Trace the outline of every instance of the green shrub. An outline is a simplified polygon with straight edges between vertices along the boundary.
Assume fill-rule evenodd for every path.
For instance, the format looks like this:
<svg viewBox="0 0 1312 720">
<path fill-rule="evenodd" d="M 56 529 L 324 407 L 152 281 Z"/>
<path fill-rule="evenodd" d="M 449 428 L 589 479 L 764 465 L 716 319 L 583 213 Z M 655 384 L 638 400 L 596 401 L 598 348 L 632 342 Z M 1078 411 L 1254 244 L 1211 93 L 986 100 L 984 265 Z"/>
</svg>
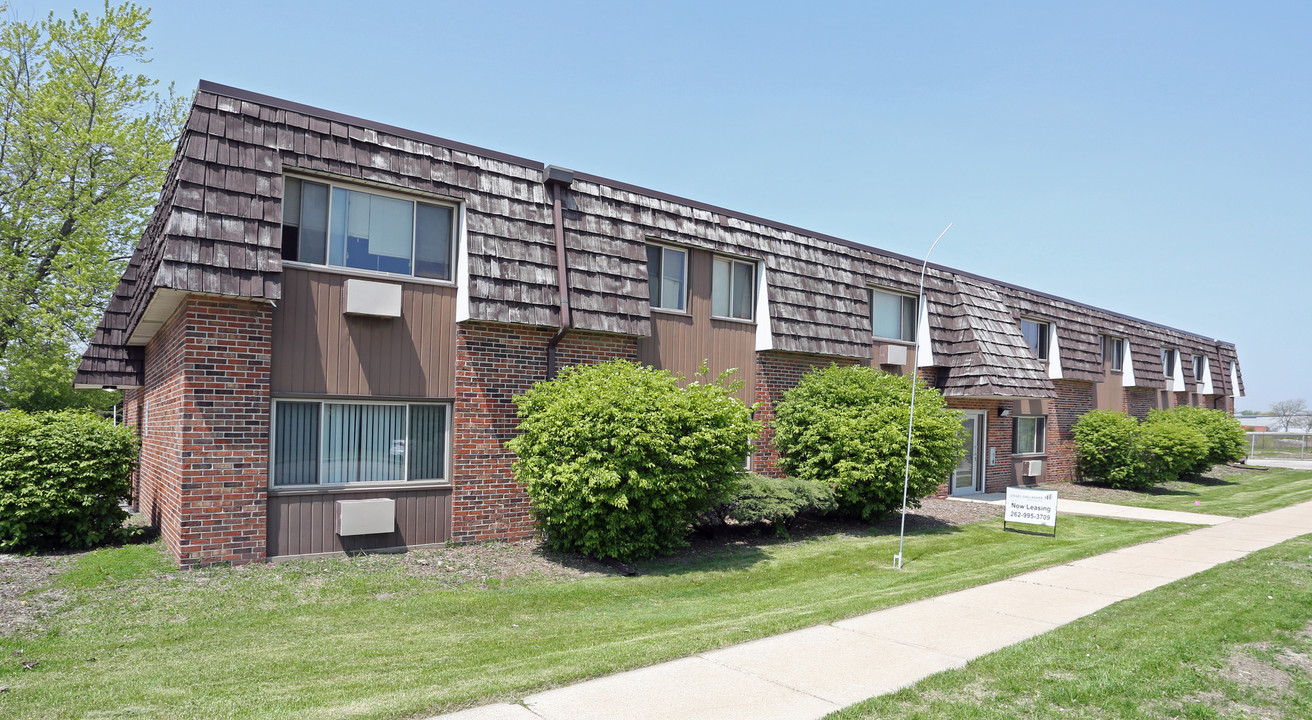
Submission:
<svg viewBox="0 0 1312 720">
<path fill-rule="evenodd" d="M 1125 413 L 1104 409 L 1090 411 L 1081 416 L 1073 426 L 1072 431 L 1077 453 L 1077 472 L 1082 479 L 1102 483 L 1119 488 L 1140 488 L 1150 486 L 1155 479 L 1148 474 L 1139 422 Z"/>
<path fill-rule="evenodd" d="M 1208 441 L 1202 432 L 1168 413 L 1155 414 L 1150 412 L 1149 420 L 1140 425 L 1140 430 L 1147 470 L 1154 482 L 1172 482 L 1205 461 L 1208 451 Z"/>
<path fill-rule="evenodd" d="M 605 364 L 567 368 L 554 381 L 540 382 L 517 398 L 520 434 L 506 445 L 518 455 L 514 470 L 533 502 L 535 515 L 550 545 L 558 549 L 621 559 L 647 557 L 681 548 L 696 516 L 721 498 L 732 495 L 757 426 L 723 378 L 713 383 L 691 382 L 685 388 L 671 373 L 616 359 Z"/>
<path fill-rule="evenodd" d="M 749 524 L 768 523 L 774 525 L 777 530 L 782 530 L 788 522 L 803 514 L 823 514 L 834 511 L 836 505 L 833 489 L 824 483 L 789 477 L 775 478 L 753 473 L 745 473 L 739 479 L 739 489 L 721 513 L 739 523 Z"/>
<path fill-rule="evenodd" d="M 0 551 L 59 548 L 80 549 L 117 539 L 126 514 L 119 506 L 131 493 L 130 474 L 137 460 L 137 438 L 130 427 L 117 426 L 88 412 L 70 411 L 29 414 L 18 411 L 0 412 Z"/>
<path fill-rule="evenodd" d="M 869 520 L 901 506 L 911 388 L 911 379 L 861 366 L 831 367 L 806 373 L 796 387 L 786 392 L 776 410 L 774 443 L 782 455 L 780 465 L 788 476 L 833 486 L 840 511 Z M 947 408 L 940 393 L 921 383 L 917 391 L 908 498 L 912 506 L 941 486 L 964 455 L 961 413 Z"/>
<path fill-rule="evenodd" d="M 1200 475 L 1215 465 L 1221 465 L 1242 460 L 1246 457 L 1246 436 L 1239 421 L 1224 411 L 1190 406 L 1179 406 L 1168 411 L 1151 411 L 1148 420 L 1151 424 L 1157 417 L 1168 416 L 1191 427 L 1202 433 L 1207 442 L 1207 454 L 1194 466 L 1185 470 L 1185 474 Z"/>
</svg>

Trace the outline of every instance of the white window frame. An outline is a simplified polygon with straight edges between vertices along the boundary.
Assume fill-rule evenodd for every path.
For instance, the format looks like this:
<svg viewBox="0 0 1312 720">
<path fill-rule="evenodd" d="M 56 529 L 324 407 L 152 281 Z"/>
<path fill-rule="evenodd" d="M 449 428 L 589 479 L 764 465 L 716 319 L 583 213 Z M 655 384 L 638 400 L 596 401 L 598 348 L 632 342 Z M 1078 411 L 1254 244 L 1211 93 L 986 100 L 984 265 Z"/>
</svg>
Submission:
<svg viewBox="0 0 1312 720">
<path fill-rule="evenodd" d="M 872 336 L 882 341 L 887 341 L 899 343 L 914 344 L 919 328 L 921 308 L 919 306 L 919 299 L 916 295 L 880 287 L 867 287 L 867 317 L 871 325 Z M 904 304 L 907 299 L 911 300 L 914 307 L 913 318 L 909 328 L 900 327 L 901 334 L 908 337 L 889 337 L 875 333 L 874 312 L 874 293 L 876 293 L 899 298 L 899 302 Z M 899 305 L 899 325 L 904 320 L 903 313 L 903 305 Z"/>
<path fill-rule="evenodd" d="M 1199 354 L 1195 354 L 1191 356 L 1192 368 L 1192 372 L 1195 383 L 1200 383 L 1204 382 L 1206 364 L 1205 359 L 1205 355 Z"/>
<path fill-rule="evenodd" d="M 334 178 L 298 173 L 284 173 L 284 200 L 286 179 L 293 179 L 303 182 L 310 182 L 329 186 L 326 225 L 329 236 L 325 241 L 330 244 L 334 189 L 353 191 L 410 202 L 412 206 L 411 231 L 411 273 L 407 274 L 357 268 L 344 265 L 334 265 L 327 262 L 331 252 L 331 245 L 325 245 L 325 262 L 321 264 L 298 260 L 284 260 L 283 265 L 341 274 L 393 279 L 402 278 L 412 282 L 452 286 L 456 284 L 458 251 L 463 213 L 462 203 L 458 200 L 413 192 L 398 191 L 361 183 L 344 182 Z M 448 263 L 450 277 L 446 279 L 417 276 L 413 274 L 416 254 L 418 215 L 418 202 L 446 208 L 452 210 L 452 222 Z"/>
<path fill-rule="evenodd" d="M 1016 449 L 1014 456 L 1020 457 L 1025 456 L 1035 456 L 1046 455 L 1046 415 L 1024 415 L 1022 416 L 1014 416 L 1013 433 L 1013 444 Z M 1020 425 L 1022 421 L 1036 421 L 1035 436 L 1035 449 L 1031 451 L 1024 451 L 1019 447 Z"/>
<path fill-rule="evenodd" d="M 684 257 L 681 285 L 681 293 L 680 304 L 683 308 L 671 308 L 663 305 L 658 306 L 651 302 L 651 295 L 650 288 L 652 280 L 650 276 L 650 267 L 648 263 L 649 273 L 649 306 L 651 311 L 686 315 L 689 311 L 689 271 L 691 259 L 691 253 L 688 248 L 664 243 L 655 240 L 647 239 L 644 245 L 644 254 L 646 247 L 656 247 L 662 249 L 662 274 L 664 269 L 664 251 L 672 251 L 682 253 Z M 658 277 L 656 282 L 661 282 L 662 278 Z M 666 298 L 662 297 L 663 304 Z M 643 262 L 648 262 L 645 257 Z"/>
<path fill-rule="evenodd" d="M 451 485 L 453 437 L 453 403 L 449 401 L 385 401 L 361 399 L 283 396 L 274 398 L 270 408 L 270 434 L 267 488 L 272 493 L 319 492 L 343 489 L 373 489 Z M 322 483 L 323 449 L 325 445 L 324 405 L 352 405 L 403 406 L 407 408 L 406 427 L 407 455 L 403 463 L 404 481 L 374 481 L 339 483 Z M 277 444 L 277 412 L 276 407 L 279 402 L 299 403 L 303 404 L 312 403 L 319 405 L 319 482 L 312 484 L 275 485 L 275 476 Z M 445 407 L 445 426 L 443 479 L 410 480 L 409 447 L 410 407 L 416 405 Z"/>
<path fill-rule="evenodd" d="M 1053 325 L 1052 321 L 1039 319 L 1022 317 L 1020 320 L 1020 328 L 1022 337 L 1024 337 L 1024 327 L 1026 323 L 1041 326 L 1040 335 L 1040 342 L 1041 348 L 1037 349 L 1030 345 L 1026 339 L 1026 344 L 1040 361 L 1047 362 L 1051 358 Z"/>
<path fill-rule="evenodd" d="M 712 255 L 711 285 L 711 312 L 710 317 L 714 319 L 741 322 L 755 322 L 757 293 L 759 284 L 757 276 L 760 270 L 758 261 L 722 255 Z M 728 292 L 730 313 L 732 313 L 735 277 L 734 266 L 739 264 L 748 266 L 752 268 L 751 300 L 748 304 L 749 316 L 745 318 L 737 317 L 732 315 L 715 315 L 714 310 L 715 284 L 715 265 L 718 261 L 729 263 L 729 285 Z"/>
</svg>

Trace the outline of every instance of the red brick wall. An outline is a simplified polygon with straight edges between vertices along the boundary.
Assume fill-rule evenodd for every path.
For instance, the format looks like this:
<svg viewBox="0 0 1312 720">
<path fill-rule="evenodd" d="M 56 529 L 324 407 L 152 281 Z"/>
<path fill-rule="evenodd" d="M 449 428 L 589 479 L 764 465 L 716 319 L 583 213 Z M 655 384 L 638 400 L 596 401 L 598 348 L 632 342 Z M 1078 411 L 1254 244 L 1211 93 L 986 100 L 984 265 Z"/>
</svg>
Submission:
<svg viewBox="0 0 1312 720">
<path fill-rule="evenodd" d="M 1097 390 L 1093 382 L 1073 380 L 1053 380 L 1059 397 L 1050 401 L 1046 437 L 1047 456 L 1044 469 L 1043 482 L 1070 482 L 1076 479 L 1076 453 L 1071 429 L 1080 416 L 1096 407 Z"/>
<path fill-rule="evenodd" d="M 138 506 L 159 530 L 181 565 L 207 565 L 221 562 L 244 563 L 265 558 L 271 306 L 247 300 L 192 297 L 161 328 L 146 349 L 146 380 L 139 394 L 144 418 L 141 468 L 138 474 Z"/>
<path fill-rule="evenodd" d="M 465 542 L 499 539 L 520 539 L 530 536 L 533 530 L 528 497 L 513 475 L 514 454 L 504 446 L 514 435 L 518 421 L 513 397 L 546 377 L 546 347 L 555 331 L 544 328 L 481 322 L 468 322 L 458 325 L 456 356 L 456 396 L 453 411 L 453 482 L 452 539 Z M 572 331 L 558 345 L 557 360 L 560 367 L 584 363 L 597 363 L 616 358 L 637 359 L 636 338 L 592 332 Z"/>
<path fill-rule="evenodd" d="M 1158 390 L 1152 388 L 1132 387 L 1124 387 L 1125 412 L 1140 419 L 1145 419 L 1149 411 L 1158 407 Z"/>
<path fill-rule="evenodd" d="M 795 387 L 805 373 L 816 367 L 827 367 L 831 364 L 842 366 L 860 364 L 856 359 L 782 352 L 768 351 L 756 353 L 755 400 L 758 405 L 754 417 L 763 424 L 751 460 L 751 468 L 754 472 L 773 477 L 783 477 L 783 472 L 778 467 L 779 457 L 773 443 L 774 431 L 771 424 L 774 418 L 774 408 L 780 402 L 785 391 Z"/>
</svg>

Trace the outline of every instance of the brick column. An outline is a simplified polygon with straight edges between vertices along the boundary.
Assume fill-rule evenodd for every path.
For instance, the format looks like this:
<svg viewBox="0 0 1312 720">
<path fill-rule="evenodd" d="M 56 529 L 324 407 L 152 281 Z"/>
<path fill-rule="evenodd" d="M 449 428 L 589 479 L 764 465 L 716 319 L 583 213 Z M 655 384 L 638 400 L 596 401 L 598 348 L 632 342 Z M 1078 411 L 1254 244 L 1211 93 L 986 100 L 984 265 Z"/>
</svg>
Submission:
<svg viewBox="0 0 1312 720">
<path fill-rule="evenodd" d="M 238 564 L 265 559 L 266 546 L 272 308 L 266 304 L 241 299 L 188 297 L 146 348 L 146 383 L 141 390 L 142 458 L 138 479 L 138 508 L 149 516 L 182 566 L 195 566 L 226 562 Z"/>
<path fill-rule="evenodd" d="M 756 352 L 755 402 L 759 404 L 754 417 L 762 423 L 761 433 L 755 444 L 751 462 L 753 472 L 772 477 L 784 477 L 779 465 L 779 455 L 773 443 L 774 431 L 772 424 L 775 416 L 775 408 L 782 398 L 784 392 L 796 386 L 804 374 L 817 367 L 827 367 L 831 364 L 842 366 L 861 364 L 857 359 L 832 356 L 820 356 L 774 351 Z"/>
<path fill-rule="evenodd" d="M 514 455 L 504 444 L 514 436 L 518 421 L 514 397 L 529 389 L 533 383 L 546 379 L 546 347 L 555 330 L 548 328 L 481 322 L 465 322 L 458 325 L 456 351 L 456 396 L 454 408 L 452 539 L 460 542 L 525 539 L 534 532 L 528 496 L 513 475 Z M 573 330 L 559 343 L 557 358 L 560 366 L 605 362 L 614 358 L 637 359 L 636 337 Z"/>
</svg>

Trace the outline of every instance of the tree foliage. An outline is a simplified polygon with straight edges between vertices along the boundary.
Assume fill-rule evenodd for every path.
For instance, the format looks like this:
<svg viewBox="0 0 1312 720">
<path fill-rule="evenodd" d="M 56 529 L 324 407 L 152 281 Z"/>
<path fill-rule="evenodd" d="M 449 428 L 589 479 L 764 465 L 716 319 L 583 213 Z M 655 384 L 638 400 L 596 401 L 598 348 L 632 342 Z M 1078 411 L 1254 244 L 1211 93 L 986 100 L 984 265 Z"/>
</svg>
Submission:
<svg viewBox="0 0 1312 720">
<path fill-rule="evenodd" d="M 555 380 L 537 383 L 517 399 L 520 434 L 506 444 L 517 456 L 514 472 L 532 500 L 534 513 L 549 543 L 558 549 L 625 560 L 670 552 L 683 545 L 696 517 L 720 499 L 732 495 L 757 427 L 747 407 L 733 395 L 735 388 L 722 379 L 709 383 L 695 381 L 683 386 L 673 374 L 621 360 L 564 369 Z"/>
<path fill-rule="evenodd" d="M 900 506 L 902 501 L 911 388 L 911 379 L 860 366 L 832 367 L 809 371 L 776 408 L 774 443 L 781 454 L 781 467 L 789 476 L 833 485 L 840 510 L 869 520 Z M 947 408 L 941 394 L 921 382 L 917 390 L 909 491 L 910 504 L 916 505 L 946 480 L 964 454 L 961 413 Z"/>
<path fill-rule="evenodd" d="M 1093 410 L 1082 415 L 1073 426 L 1073 436 L 1077 451 L 1078 471 L 1081 478 L 1115 487 L 1140 488 L 1175 480 L 1182 475 L 1200 475 L 1215 465 L 1237 461 L 1244 457 L 1244 433 L 1238 421 L 1224 411 L 1186 406 L 1181 406 L 1168 410 L 1152 410 L 1143 423 L 1124 413 L 1108 410 Z"/>
<path fill-rule="evenodd" d="M 0 298 L 0 362 L 6 387 L 40 384 L 41 375 L 51 372 L 48 362 L 23 362 L 34 358 L 75 360 L 79 348 L 89 337 L 147 221 L 170 160 L 184 106 L 170 91 L 158 93 L 155 81 L 139 71 L 149 57 L 144 35 L 149 22 L 148 11 L 130 3 L 112 8 L 107 4 L 99 17 L 75 10 L 67 20 L 53 16 L 32 23 L 0 18 Z M 78 402 L 94 396 L 69 393 L 63 401 Z"/>
</svg>

